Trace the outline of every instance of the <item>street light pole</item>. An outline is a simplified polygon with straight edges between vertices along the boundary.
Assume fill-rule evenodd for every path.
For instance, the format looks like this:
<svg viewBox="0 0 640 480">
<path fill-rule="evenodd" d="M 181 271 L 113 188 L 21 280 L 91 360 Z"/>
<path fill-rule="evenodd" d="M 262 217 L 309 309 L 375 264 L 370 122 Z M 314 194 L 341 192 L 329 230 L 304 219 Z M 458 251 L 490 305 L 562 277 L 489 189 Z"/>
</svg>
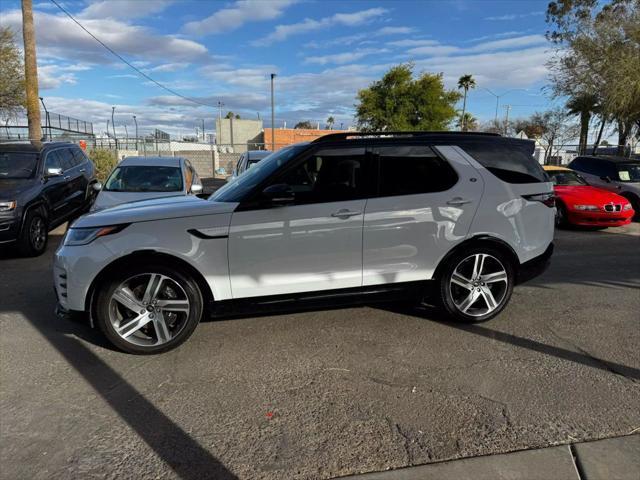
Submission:
<svg viewBox="0 0 640 480">
<path fill-rule="evenodd" d="M 511 89 L 498 95 L 490 90 L 484 87 L 482 87 L 483 89 L 495 97 L 496 97 L 496 104 L 494 121 L 496 124 L 498 120 L 499 102 L 500 98 L 508 94 L 509 93 L 516 91 L 526 91 L 526 89 L 521 88 Z"/>
<path fill-rule="evenodd" d="M 39 97 L 41 103 L 45 111 L 46 123 L 45 131 L 48 131 L 48 140 L 51 141 L 52 139 L 51 133 L 50 118 L 49 113 L 44 102 L 43 97 Z"/>
<path fill-rule="evenodd" d="M 511 110 L 512 106 L 508 104 L 506 105 L 505 106 L 506 113 L 505 116 L 505 122 L 504 131 L 505 136 L 508 135 L 508 127 L 510 108 Z"/>
<path fill-rule="evenodd" d="M 118 149 L 117 134 L 116 134 L 114 118 L 114 114 L 116 107 L 114 106 L 112 107 L 111 122 L 114 135 L 116 150 Z"/>
<path fill-rule="evenodd" d="M 272 151 L 275 151 L 275 116 L 274 109 L 275 111 L 274 88 L 274 79 L 277 75 L 273 73 L 270 75 L 271 81 L 271 139 Z"/>
<path fill-rule="evenodd" d="M 218 145 L 221 146 L 222 142 L 222 108 L 224 105 L 221 101 L 217 101 L 219 113 L 218 117 L 219 121 L 218 124 L 220 127 L 220 132 L 216 127 L 216 136 L 217 136 L 216 140 Z"/>
</svg>

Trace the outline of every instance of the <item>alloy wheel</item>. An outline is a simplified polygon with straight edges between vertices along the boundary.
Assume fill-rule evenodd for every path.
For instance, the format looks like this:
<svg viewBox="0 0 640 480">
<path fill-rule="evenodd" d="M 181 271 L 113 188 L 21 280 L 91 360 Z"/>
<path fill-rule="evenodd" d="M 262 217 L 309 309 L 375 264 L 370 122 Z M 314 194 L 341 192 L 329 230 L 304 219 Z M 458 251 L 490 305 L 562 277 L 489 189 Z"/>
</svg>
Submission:
<svg viewBox="0 0 640 480">
<path fill-rule="evenodd" d="M 485 316 L 496 310 L 501 304 L 507 294 L 509 278 L 506 269 L 500 260 L 489 254 L 477 253 L 467 257 L 458 263 L 451 276 L 449 285 L 451 297 L 457 309 L 464 314 L 475 317 Z"/>
<path fill-rule="evenodd" d="M 139 346 L 157 346 L 169 342 L 183 330 L 187 322 L 191 308 L 189 299 L 183 287 L 174 279 L 168 276 L 156 273 L 142 273 L 126 279 L 112 293 L 109 304 L 109 319 L 114 330 L 120 337 L 126 341 Z"/>
<path fill-rule="evenodd" d="M 39 251 L 43 249 L 46 241 L 46 235 L 47 235 L 45 223 L 43 217 L 37 216 L 33 218 L 29 227 L 29 236 L 32 246 L 34 250 Z"/>
</svg>

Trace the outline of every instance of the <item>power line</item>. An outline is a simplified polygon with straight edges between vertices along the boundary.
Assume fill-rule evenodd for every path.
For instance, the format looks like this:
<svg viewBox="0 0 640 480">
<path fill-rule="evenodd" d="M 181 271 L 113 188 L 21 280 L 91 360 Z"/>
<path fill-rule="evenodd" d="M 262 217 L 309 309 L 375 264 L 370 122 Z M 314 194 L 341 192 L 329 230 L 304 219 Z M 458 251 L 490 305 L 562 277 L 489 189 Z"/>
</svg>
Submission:
<svg viewBox="0 0 640 480">
<path fill-rule="evenodd" d="M 176 96 L 196 104 L 203 106 L 215 108 L 215 106 L 210 104 L 204 103 L 185 96 L 174 90 L 160 83 L 138 68 L 133 65 L 119 54 L 107 45 L 86 28 L 55 0 L 49 0 L 55 5 L 64 13 L 83 30 L 108 51 L 139 74 L 159 87 Z"/>
</svg>

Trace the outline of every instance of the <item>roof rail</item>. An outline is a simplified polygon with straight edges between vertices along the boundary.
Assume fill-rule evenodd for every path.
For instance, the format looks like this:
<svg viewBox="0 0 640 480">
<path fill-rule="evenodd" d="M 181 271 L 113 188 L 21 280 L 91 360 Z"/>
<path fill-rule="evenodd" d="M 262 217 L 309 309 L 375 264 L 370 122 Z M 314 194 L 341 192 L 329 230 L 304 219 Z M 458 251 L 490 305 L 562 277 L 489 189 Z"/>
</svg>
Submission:
<svg viewBox="0 0 640 480">
<path fill-rule="evenodd" d="M 442 135 L 461 136 L 472 135 L 496 137 L 500 137 L 502 135 L 496 133 L 480 132 L 439 131 L 393 131 L 371 132 L 366 132 L 350 131 L 324 135 L 312 141 L 313 144 L 322 143 L 337 140 L 345 140 L 351 138 L 390 137 L 424 137 L 436 135 Z"/>
</svg>

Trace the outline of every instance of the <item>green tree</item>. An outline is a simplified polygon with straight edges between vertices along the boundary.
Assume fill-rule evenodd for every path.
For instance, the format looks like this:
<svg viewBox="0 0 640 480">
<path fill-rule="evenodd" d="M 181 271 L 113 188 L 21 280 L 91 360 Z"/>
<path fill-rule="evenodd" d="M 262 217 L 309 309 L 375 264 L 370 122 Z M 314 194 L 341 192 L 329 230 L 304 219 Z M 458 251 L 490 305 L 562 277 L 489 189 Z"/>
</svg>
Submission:
<svg viewBox="0 0 640 480">
<path fill-rule="evenodd" d="M 619 151 L 621 155 L 628 138 L 639 128 L 640 112 L 640 20 L 640 0 L 613 0 L 605 4 L 596 0 L 557 0 L 550 3 L 547 10 L 547 21 L 551 27 L 546 36 L 561 48 L 550 64 L 555 95 L 574 97 L 584 94 L 597 96 L 601 125 L 610 120 L 617 126 Z"/>
<path fill-rule="evenodd" d="M 314 127 L 312 123 L 310 121 L 306 120 L 304 121 L 298 122 L 294 127 L 294 129 L 314 129 Z"/>
<path fill-rule="evenodd" d="M 237 119 L 241 119 L 240 115 L 238 114 L 234 114 L 234 112 L 230 111 L 229 111 L 225 117 L 226 119 L 230 119 L 234 118 Z"/>
<path fill-rule="evenodd" d="M 332 130 L 333 126 L 335 122 L 335 120 L 333 116 L 329 116 L 326 122 L 329 130 Z"/>
<path fill-rule="evenodd" d="M 21 54 L 15 42 L 15 36 L 13 31 L 8 27 L 0 27 L 0 65 L 3 65 L 0 69 L 0 117 L 5 121 L 16 115 L 21 108 L 25 106 L 25 90 L 24 69 Z"/>
<path fill-rule="evenodd" d="M 458 120 L 456 125 L 460 130 L 465 131 L 477 131 L 479 127 L 477 119 L 469 112 L 465 112 Z"/>
<path fill-rule="evenodd" d="M 579 154 L 583 155 L 586 154 L 588 139 L 589 126 L 593 113 L 598 111 L 598 100 L 595 94 L 581 93 L 570 98 L 566 105 L 566 107 L 570 115 L 579 115 L 580 123 Z"/>
<path fill-rule="evenodd" d="M 446 130 L 456 116 L 455 104 L 461 98 L 461 94 L 454 90 L 446 90 L 443 83 L 442 75 L 425 73 L 414 79 L 413 74 L 413 64 L 408 63 L 393 67 L 379 80 L 372 83 L 369 87 L 358 92 L 358 103 L 356 107 L 356 118 L 359 128 L 364 131 L 401 131 Z"/>
<path fill-rule="evenodd" d="M 468 90 L 476 87 L 476 83 L 471 74 L 467 74 L 460 77 L 458 83 L 458 89 L 464 89 L 463 108 L 461 117 L 461 121 L 459 123 L 462 131 L 466 131 L 465 112 L 466 114 L 466 105 Z"/>
</svg>

